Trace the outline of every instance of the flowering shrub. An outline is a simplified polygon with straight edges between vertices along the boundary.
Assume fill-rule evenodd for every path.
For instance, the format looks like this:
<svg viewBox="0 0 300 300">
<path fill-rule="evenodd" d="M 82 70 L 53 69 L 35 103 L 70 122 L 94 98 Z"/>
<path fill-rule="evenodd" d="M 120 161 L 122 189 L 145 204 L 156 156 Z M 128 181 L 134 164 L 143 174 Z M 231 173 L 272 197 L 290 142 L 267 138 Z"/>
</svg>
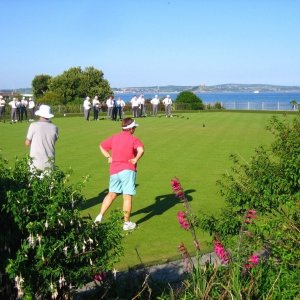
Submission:
<svg viewBox="0 0 300 300">
<path fill-rule="evenodd" d="M 121 213 L 114 212 L 109 220 L 103 224 L 95 225 L 90 217 L 81 217 L 80 206 L 84 199 L 80 191 L 83 184 L 68 185 L 69 174 L 65 174 L 57 169 L 46 176 L 34 175 L 29 172 L 28 160 L 16 161 L 15 169 L 6 171 L 7 180 L 13 183 L 5 192 L 5 202 L 1 204 L 6 213 L 12 217 L 23 238 L 18 241 L 19 247 L 6 264 L 6 270 L 11 279 L 15 279 L 15 285 L 18 291 L 18 297 L 28 296 L 33 298 L 40 297 L 44 299 L 68 298 L 73 289 L 93 280 L 95 274 L 110 270 L 119 259 L 123 252 L 121 242 L 123 235 L 121 228 Z"/>
<path fill-rule="evenodd" d="M 185 211 L 179 211 L 177 215 L 178 220 L 182 228 L 191 232 L 197 252 L 197 257 L 193 260 L 183 242 L 179 245 L 178 250 L 182 256 L 184 269 L 189 275 L 184 282 L 182 290 L 177 294 L 176 299 L 257 299 L 265 298 L 270 299 L 277 299 L 283 287 L 277 288 L 276 281 L 269 280 L 268 276 L 274 277 L 274 271 L 278 279 L 282 269 L 275 264 L 271 257 L 267 257 L 264 251 L 258 252 L 256 247 L 260 244 L 254 242 L 254 238 L 257 228 L 254 220 L 257 219 L 257 211 L 252 209 L 246 210 L 240 218 L 240 222 L 241 226 L 239 231 L 238 238 L 226 244 L 233 246 L 228 251 L 221 241 L 220 237 L 217 233 L 213 242 L 215 255 L 220 259 L 220 264 L 213 264 L 206 262 L 204 266 L 200 264 L 200 247 L 196 237 L 195 228 L 196 223 L 190 207 L 185 197 L 183 189 L 178 178 L 171 179 L 171 185 L 176 197 L 178 197 L 183 204 Z M 295 289 L 295 274 L 292 274 L 293 282 L 288 284 L 294 289 L 287 294 L 292 295 L 300 294 Z M 170 299 L 165 294 L 165 296 L 159 299 Z M 294 299 L 284 297 L 281 299 Z"/>
<path fill-rule="evenodd" d="M 186 213 L 182 211 L 179 211 L 177 214 L 177 218 L 179 223 L 183 229 L 189 229 L 190 227 L 189 222 L 188 222 Z"/>
</svg>

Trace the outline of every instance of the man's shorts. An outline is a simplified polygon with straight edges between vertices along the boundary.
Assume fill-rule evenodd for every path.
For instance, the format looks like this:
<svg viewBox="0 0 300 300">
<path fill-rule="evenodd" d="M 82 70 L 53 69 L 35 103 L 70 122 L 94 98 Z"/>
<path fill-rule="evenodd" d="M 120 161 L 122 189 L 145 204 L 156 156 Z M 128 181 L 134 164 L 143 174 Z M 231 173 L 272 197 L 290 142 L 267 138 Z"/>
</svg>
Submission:
<svg viewBox="0 0 300 300">
<path fill-rule="evenodd" d="M 131 170 L 125 170 L 115 174 L 111 175 L 110 177 L 109 188 L 109 192 L 113 192 L 119 194 L 131 195 L 135 195 L 136 193 L 136 189 L 135 185 L 136 179 L 136 172 Z"/>
</svg>

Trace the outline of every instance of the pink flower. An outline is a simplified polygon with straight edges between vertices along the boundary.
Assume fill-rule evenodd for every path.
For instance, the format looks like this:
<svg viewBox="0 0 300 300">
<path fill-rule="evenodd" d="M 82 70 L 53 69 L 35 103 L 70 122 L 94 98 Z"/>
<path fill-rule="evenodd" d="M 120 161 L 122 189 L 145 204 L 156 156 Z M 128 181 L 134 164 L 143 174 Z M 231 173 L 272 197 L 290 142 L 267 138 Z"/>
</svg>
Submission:
<svg viewBox="0 0 300 300">
<path fill-rule="evenodd" d="M 171 186 L 174 192 L 176 193 L 178 191 L 182 190 L 182 188 L 179 180 L 175 177 L 175 178 L 171 180 Z"/>
<path fill-rule="evenodd" d="M 177 218 L 179 223 L 183 229 L 188 230 L 190 227 L 189 222 L 188 222 L 186 213 L 182 211 L 179 211 L 177 214 Z"/>
<path fill-rule="evenodd" d="M 219 259 L 223 262 L 221 263 L 228 263 L 229 261 L 229 255 L 228 253 L 224 248 L 221 242 L 217 240 L 215 241 L 214 242 L 214 250 Z"/>
<path fill-rule="evenodd" d="M 108 275 L 104 272 L 100 272 L 94 275 L 94 281 L 99 282 L 104 281 L 107 276 Z"/>
<path fill-rule="evenodd" d="M 260 259 L 261 258 L 257 255 L 254 255 L 254 254 L 248 259 L 248 263 L 244 265 L 245 269 L 249 269 L 253 268 L 259 263 Z"/>
<path fill-rule="evenodd" d="M 256 216 L 256 211 L 254 210 L 248 210 L 245 218 L 245 223 L 250 224 L 252 223 L 252 219 L 254 219 L 258 216 Z"/>
<path fill-rule="evenodd" d="M 175 178 L 171 180 L 171 185 L 172 189 L 178 199 L 179 198 L 181 200 L 185 200 L 185 195 L 182 187 L 178 178 L 175 177 Z"/>
<path fill-rule="evenodd" d="M 257 265 L 259 263 L 260 259 L 258 255 L 252 255 L 248 260 L 248 262 L 253 263 L 251 264 Z"/>
</svg>

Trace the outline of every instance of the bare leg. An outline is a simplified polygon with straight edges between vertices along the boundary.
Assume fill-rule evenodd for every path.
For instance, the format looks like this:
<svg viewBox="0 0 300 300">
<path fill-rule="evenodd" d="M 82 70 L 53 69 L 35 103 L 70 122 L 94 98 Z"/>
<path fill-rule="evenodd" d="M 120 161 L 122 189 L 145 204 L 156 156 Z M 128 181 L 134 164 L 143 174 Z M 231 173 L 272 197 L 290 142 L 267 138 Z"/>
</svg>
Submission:
<svg viewBox="0 0 300 300">
<path fill-rule="evenodd" d="M 114 200 L 116 199 L 117 195 L 116 193 L 110 192 L 109 192 L 104 199 L 101 207 L 100 214 L 103 216 L 108 209 L 111 205 Z"/>
<path fill-rule="evenodd" d="M 130 216 L 132 207 L 132 195 L 128 195 L 124 194 L 123 197 L 123 210 L 124 218 L 124 222 L 128 222 L 130 220 Z"/>
</svg>

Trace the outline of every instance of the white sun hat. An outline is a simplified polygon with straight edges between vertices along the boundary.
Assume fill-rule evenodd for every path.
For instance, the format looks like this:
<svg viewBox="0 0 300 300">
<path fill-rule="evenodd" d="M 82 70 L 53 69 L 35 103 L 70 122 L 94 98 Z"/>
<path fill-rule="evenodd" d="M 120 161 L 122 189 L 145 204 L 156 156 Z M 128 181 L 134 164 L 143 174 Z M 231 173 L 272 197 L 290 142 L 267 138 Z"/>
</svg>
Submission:
<svg viewBox="0 0 300 300">
<path fill-rule="evenodd" d="M 132 123 L 126 126 L 122 127 L 122 129 L 131 129 L 131 128 L 139 126 L 139 124 L 136 124 L 135 121 L 135 119 Z"/>
<path fill-rule="evenodd" d="M 46 105 L 41 105 L 38 111 L 35 112 L 35 115 L 38 116 L 42 117 L 43 118 L 49 119 L 54 117 L 55 116 L 51 113 L 51 109 L 50 106 Z"/>
</svg>

